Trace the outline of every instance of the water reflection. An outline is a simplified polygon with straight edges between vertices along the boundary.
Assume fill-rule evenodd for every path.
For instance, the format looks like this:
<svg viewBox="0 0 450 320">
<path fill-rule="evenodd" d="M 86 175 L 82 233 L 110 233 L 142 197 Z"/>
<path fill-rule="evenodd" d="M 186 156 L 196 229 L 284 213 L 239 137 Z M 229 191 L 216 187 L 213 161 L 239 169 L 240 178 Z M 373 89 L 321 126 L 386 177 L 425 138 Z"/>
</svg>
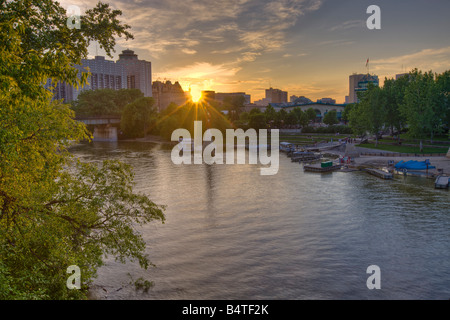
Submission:
<svg viewBox="0 0 450 320">
<path fill-rule="evenodd" d="M 147 143 L 129 143 L 119 142 L 117 146 L 102 144 L 85 145 L 74 148 L 74 153 L 87 161 L 119 159 L 131 164 L 135 172 L 136 190 L 148 194 L 155 202 L 167 205 L 165 225 L 150 224 L 143 228 L 143 236 L 148 245 L 148 255 L 158 268 L 145 271 L 132 264 L 122 265 L 110 260 L 100 271 L 95 285 L 110 289 L 107 298 L 124 299 L 407 299 L 450 299 L 450 278 L 448 271 L 450 260 L 450 217 L 447 212 L 450 202 L 449 192 L 434 189 L 433 181 L 424 178 L 398 177 L 391 181 L 384 181 L 363 172 L 320 174 L 304 173 L 302 166 L 281 155 L 279 173 L 273 176 L 260 176 L 259 165 L 174 165 L 170 159 L 170 149 Z M 128 272 L 154 281 L 156 285 L 148 294 L 137 292 L 130 286 L 124 286 Z M 382 290 L 372 291 L 366 288 L 366 268 L 373 263 L 381 267 L 382 274 Z"/>
</svg>

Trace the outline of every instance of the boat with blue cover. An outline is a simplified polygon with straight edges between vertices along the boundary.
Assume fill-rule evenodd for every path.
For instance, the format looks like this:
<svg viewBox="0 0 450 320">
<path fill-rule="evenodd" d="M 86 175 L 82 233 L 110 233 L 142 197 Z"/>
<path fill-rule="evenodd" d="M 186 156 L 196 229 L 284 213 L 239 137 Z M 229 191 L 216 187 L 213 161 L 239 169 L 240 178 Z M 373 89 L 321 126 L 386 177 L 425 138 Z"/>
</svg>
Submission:
<svg viewBox="0 0 450 320">
<path fill-rule="evenodd" d="M 433 167 L 428 159 L 424 161 L 422 161 L 410 160 L 406 162 L 402 160 L 395 165 L 396 170 L 400 170 L 417 171 L 424 170 L 435 169 L 435 165 Z"/>
</svg>

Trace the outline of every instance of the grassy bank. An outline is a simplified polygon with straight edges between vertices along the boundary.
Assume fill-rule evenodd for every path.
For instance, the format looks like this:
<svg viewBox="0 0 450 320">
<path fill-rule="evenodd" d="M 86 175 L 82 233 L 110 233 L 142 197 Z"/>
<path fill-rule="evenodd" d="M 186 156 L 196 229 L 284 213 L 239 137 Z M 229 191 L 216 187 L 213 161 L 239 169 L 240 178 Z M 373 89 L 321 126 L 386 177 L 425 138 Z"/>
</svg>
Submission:
<svg viewBox="0 0 450 320">
<path fill-rule="evenodd" d="M 398 153 L 417 153 L 417 154 L 421 153 L 420 150 L 419 146 L 404 146 L 390 145 L 378 144 L 378 146 L 374 146 L 376 145 L 372 143 L 369 143 L 365 144 L 360 144 L 359 147 L 361 147 L 380 150 Z M 436 153 L 447 153 L 449 148 L 447 147 L 424 147 L 423 149 L 423 153 L 429 154 Z"/>
</svg>

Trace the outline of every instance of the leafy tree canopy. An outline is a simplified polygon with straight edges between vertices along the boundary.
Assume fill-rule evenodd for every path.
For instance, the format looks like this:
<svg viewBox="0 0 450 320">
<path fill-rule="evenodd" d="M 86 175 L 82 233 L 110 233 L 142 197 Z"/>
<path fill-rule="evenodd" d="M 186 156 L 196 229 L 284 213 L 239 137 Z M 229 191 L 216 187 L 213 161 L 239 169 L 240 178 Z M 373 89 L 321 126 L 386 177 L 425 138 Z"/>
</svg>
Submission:
<svg viewBox="0 0 450 320">
<path fill-rule="evenodd" d="M 86 83 L 87 73 L 79 79 L 74 64 L 81 64 L 81 59 L 87 57 L 89 43 L 96 40 L 109 56 L 114 48 L 116 36 L 133 37 L 128 31 L 129 27 L 118 20 L 121 12 L 101 3 L 81 16 L 81 29 L 68 29 L 66 11 L 57 2 L 49 0 L 13 0 L 0 2 L 1 13 L 0 20 L 0 131 L 0 299 L 62 299 L 85 298 L 87 287 L 101 264 L 104 254 L 111 254 L 120 261 L 137 260 L 144 269 L 151 264 L 145 253 L 145 243 L 134 226 L 154 220 L 164 221 L 163 208 L 155 204 L 144 195 L 136 194 L 132 191 L 133 174 L 131 168 L 119 162 L 106 162 L 101 165 L 87 164 L 76 161 L 69 153 L 70 142 L 89 138 L 85 125 L 74 121 L 74 113 L 68 106 L 57 101 L 51 102 L 52 92 L 43 87 L 49 77 L 55 83 L 62 80 L 69 84 L 80 85 Z M 67 275 L 66 270 L 69 265 L 80 266 L 83 282 L 82 290 L 70 290 L 66 288 Z"/>
</svg>

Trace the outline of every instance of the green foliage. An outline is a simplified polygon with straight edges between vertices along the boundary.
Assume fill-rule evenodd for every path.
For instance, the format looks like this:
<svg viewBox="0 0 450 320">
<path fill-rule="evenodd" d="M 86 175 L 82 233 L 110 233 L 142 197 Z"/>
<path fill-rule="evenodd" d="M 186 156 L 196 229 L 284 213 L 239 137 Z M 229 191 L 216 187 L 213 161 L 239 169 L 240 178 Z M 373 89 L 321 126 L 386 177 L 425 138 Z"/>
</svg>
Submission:
<svg viewBox="0 0 450 320">
<path fill-rule="evenodd" d="M 317 116 L 316 111 L 312 108 L 310 108 L 306 110 L 306 114 L 308 121 L 312 121 L 315 122 Z"/>
<path fill-rule="evenodd" d="M 77 100 L 73 102 L 73 109 L 77 116 L 120 116 L 125 108 L 127 104 L 131 103 L 137 99 L 142 97 L 145 95 L 138 89 L 122 89 L 118 90 L 108 89 L 100 89 L 96 90 L 84 90 L 80 92 Z"/>
<path fill-rule="evenodd" d="M 416 69 L 410 73 L 408 86 L 405 90 L 404 104 L 402 105 L 400 110 L 407 120 L 409 130 L 407 134 L 411 137 L 422 139 L 426 137 L 433 139 L 434 135 L 443 131 L 443 119 L 446 113 L 445 97 L 440 90 L 438 83 L 434 80 L 434 75 L 431 71 L 424 73 Z"/>
<path fill-rule="evenodd" d="M 141 97 L 126 106 L 122 114 L 121 121 L 121 128 L 123 131 L 124 135 L 131 138 L 142 137 L 148 132 L 150 128 L 156 121 L 156 115 L 157 113 L 154 107 L 154 99 L 149 97 Z"/>
<path fill-rule="evenodd" d="M 239 119 L 239 115 L 244 107 L 245 101 L 245 97 L 242 95 L 234 95 L 232 96 L 228 96 L 224 98 L 223 105 L 223 109 L 229 111 L 229 116 L 231 120 L 235 120 Z"/>
<path fill-rule="evenodd" d="M 337 112 L 336 110 L 332 110 L 328 112 L 327 112 L 324 117 L 323 122 L 328 125 L 334 125 L 340 122 L 339 121 L 337 118 Z"/>
<path fill-rule="evenodd" d="M 119 162 L 105 162 L 101 165 L 85 164 L 75 161 L 68 151 L 71 141 L 79 141 L 89 137 L 86 127 L 74 120 L 74 113 L 68 106 L 56 101 L 50 104 L 51 92 L 42 86 L 48 78 L 73 84 L 85 84 L 86 74 L 79 79 L 72 65 L 81 63 L 81 58 L 86 58 L 89 41 L 97 40 L 109 55 L 114 45 L 116 36 L 124 35 L 129 38 L 128 27 L 117 20 L 120 11 L 110 9 L 107 4 L 98 4 L 96 8 L 86 11 L 81 20 L 81 30 L 66 28 L 66 11 L 58 3 L 48 0 L 1 2 L 2 14 L 0 18 L 0 98 L 1 102 L 0 115 L 0 299 L 86 299 L 86 291 L 105 255 L 110 254 L 120 261 L 137 260 L 144 269 L 151 265 L 145 253 L 145 243 L 135 227 L 154 220 L 164 221 L 163 207 L 156 205 L 144 195 L 135 194 L 132 190 L 133 175 L 131 168 Z M 67 268 L 70 264 L 81 267 L 82 290 L 70 290 L 66 288 Z"/>
<path fill-rule="evenodd" d="M 172 132 L 177 129 L 182 128 L 189 130 L 192 137 L 194 134 L 194 121 L 202 121 L 203 132 L 210 128 L 218 129 L 224 133 L 226 129 L 229 129 L 233 127 L 231 122 L 227 118 L 227 117 L 213 106 L 208 103 L 197 103 L 189 102 L 184 105 L 178 106 L 173 103 L 160 113 L 155 125 L 155 133 L 157 133 L 166 140 L 171 140 Z"/>
<path fill-rule="evenodd" d="M 266 119 L 264 114 L 260 112 L 258 113 L 256 113 L 250 114 L 249 119 L 249 127 L 257 130 L 260 129 L 265 129 L 266 127 Z"/>
<path fill-rule="evenodd" d="M 421 139 L 428 138 L 432 141 L 435 135 L 445 132 L 448 128 L 450 121 L 449 93 L 450 87 L 450 70 L 436 76 L 430 71 L 424 73 L 416 69 L 396 80 L 386 78 L 382 89 L 369 84 L 368 91 L 359 93 L 360 103 L 351 106 L 347 106 L 343 116 L 349 123 L 355 133 L 363 137 L 368 132 L 375 135 L 378 139 L 379 132 L 389 128 L 391 133 L 398 136 L 402 132 L 406 132 L 409 137 Z"/>
<path fill-rule="evenodd" d="M 301 125 L 301 126 L 305 126 L 307 125 L 309 121 L 308 117 L 306 113 L 302 111 L 300 107 L 297 107 L 292 110 L 292 112 L 296 115 L 297 119 L 297 123 Z"/>
</svg>

